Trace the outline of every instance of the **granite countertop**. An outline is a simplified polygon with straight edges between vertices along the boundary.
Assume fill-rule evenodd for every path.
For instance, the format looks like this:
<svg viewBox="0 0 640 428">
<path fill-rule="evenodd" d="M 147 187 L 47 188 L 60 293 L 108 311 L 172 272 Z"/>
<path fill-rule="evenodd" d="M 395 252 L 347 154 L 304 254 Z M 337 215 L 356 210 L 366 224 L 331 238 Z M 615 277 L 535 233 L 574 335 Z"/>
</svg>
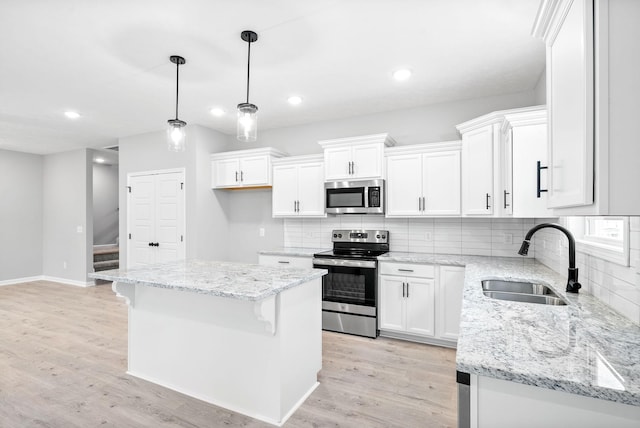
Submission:
<svg viewBox="0 0 640 428">
<path fill-rule="evenodd" d="M 640 327 L 620 315 L 591 295 L 565 293 L 566 277 L 560 275 L 538 262 L 523 264 L 521 259 L 500 258 L 480 258 L 466 265 L 462 312 L 456 359 L 458 371 L 632 405 L 640 407 Z M 493 278 L 531 281 L 549 285 L 570 303 L 566 306 L 556 306 L 496 300 L 483 295 L 480 280 Z"/>
<path fill-rule="evenodd" d="M 640 406 L 640 328 L 592 296 L 585 293 L 573 294 L 565 292 L 567 278 L 531 258 L 517 257 L 496 257 L 390 252 L 377 258 L 380 261 L 443 265 L 465 266 L 465 280 L 460 330 L 456 354 L 457 370 L 464 372 L 626 404 Z M 549 285 L 570 303 L 566 307 L 496 300 L 483 295 L 481 285 L 482 279 L 505 279 L 530 281 Z"/>
<path fill-rule="evenodd" d="M 88 275 L 92 278 L 110 281 L 143 285 L 162 288 L 168 288 L 243 300 L 257 301 L 317 278 L 320 278 L 328 272 L 323 269 L 308 269 L 272 267 L 263 265 L 201 260 L 183 260 L 181 261 L 152 265 L 125 270 L 111 270 L 96 272 Z"/>
<path fill-rule="evenodd" d="M 316 253 L 330 250 L 332 248 L 314 248 L 292 247 L 286 247 L 277 249 L 259 251 L 258 254 L 265 255 L 287 256 L 294 257 L 312 257 Z"/>
</svg>

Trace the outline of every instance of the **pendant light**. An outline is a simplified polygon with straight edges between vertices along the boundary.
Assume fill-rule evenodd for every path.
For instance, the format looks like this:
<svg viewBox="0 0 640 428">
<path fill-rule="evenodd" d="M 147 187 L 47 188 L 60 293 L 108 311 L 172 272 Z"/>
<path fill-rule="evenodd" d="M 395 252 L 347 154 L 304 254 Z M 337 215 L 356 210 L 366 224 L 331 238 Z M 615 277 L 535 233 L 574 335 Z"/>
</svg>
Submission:
<svg viewBox="0 0 640 428">
<path fill-rule="evenodd" d="M 178 116 L 178 106 L 179 84 L 179 66 L 186 63 L 184 57 L 174 55 L 170 57 L 170 61 L 176 65 L 176 114 L 175 119 L 168 120 L 167 139 L 168 148 L 170 151 L 181 152 L 185 151 L 186 141 L 186 135 L 185 130 L 186 122 L 179 119 Z"/>
<path fill-rule="evenodd" d="M 257 41 L 258 36 L 254 31 L 242 31 L 241 36 L 242 40 L 248 43 L 247 79 L 247 98 L 245 103 L 238 104 L 237 109 L 237 139 L 244 142 L 252 142 L 257 140 L 257 114 L 258 108 L 256 105 L 249 103 L 250 62 L 250 55 L 251 43 Z"/>
</svg>

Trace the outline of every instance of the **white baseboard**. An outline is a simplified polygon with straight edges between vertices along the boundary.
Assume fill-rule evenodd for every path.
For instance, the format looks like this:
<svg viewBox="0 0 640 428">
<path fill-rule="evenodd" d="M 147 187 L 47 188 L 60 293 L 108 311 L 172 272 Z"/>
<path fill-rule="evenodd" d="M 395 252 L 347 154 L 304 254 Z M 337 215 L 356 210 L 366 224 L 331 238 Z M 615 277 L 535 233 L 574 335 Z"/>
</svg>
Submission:
<svg viewBox="0 0 640 428">
<path fill-rule="evenodd" d="M 72 285 L 82 287 L 90 287 L 96 285 L 94 280 L 84 282 L 75 280 L 54 277 L 43 275 L 38 276 L 26 277 L 0 281 L 0 286 L 20 284 L 29 282 L 38 281 L 47 281 L 59 283 L 68 285 Z"/>
<path fill-rule="evenodd" d="M 12 285 L 42 280 L 45 278 L 41 275 L 39 276 L 25 277 L 6 280 L 0 281 L 0 286 L 11 285 Z"/>
<path fill-rule="evenodd" d="M 42 279 L 47 281 L 76 286 L 82 287 L 86 287 L 95 286 L 95 282 L 94 280 L 86 281 L 86 282 L 68 279 L 48 276 L 44 275 Z"/>
</svg>

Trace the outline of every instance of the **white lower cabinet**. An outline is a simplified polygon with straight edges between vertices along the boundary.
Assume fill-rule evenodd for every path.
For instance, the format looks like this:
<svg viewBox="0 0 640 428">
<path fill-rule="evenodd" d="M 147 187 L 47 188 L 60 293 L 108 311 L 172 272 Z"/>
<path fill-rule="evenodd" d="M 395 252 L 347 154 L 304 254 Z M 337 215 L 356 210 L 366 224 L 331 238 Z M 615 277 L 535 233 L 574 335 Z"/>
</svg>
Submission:
<svg viewBox="0 0 640 428">
<path fill-rule="evenodd" d="M 447 346 L 455 346 L 458 334 L 464 276 L 464 267 L 423 265 L 391 262 L 380 262 L 379 267 L 379 329 L 382 336 L 392 337 Z"/>
<path fill-rule="evenodd" d="M 267 255 L 259 254 L 259 265 L 276 266 L 287 267 L 306 268 L 310 269 L 313 268 L 312 256 L 289 256 L 271 255 Z"/>
</svg>

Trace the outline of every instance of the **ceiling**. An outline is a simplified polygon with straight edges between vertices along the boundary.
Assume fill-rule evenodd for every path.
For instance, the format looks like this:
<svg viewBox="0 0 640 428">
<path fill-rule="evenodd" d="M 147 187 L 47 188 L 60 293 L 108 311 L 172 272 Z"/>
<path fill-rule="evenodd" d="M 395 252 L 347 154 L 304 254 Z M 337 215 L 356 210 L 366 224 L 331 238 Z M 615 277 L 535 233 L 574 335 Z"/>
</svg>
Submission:
<svg viewBox="0 0 640 428">
<path fill-rule="evenodd" d="M 545 66 L 544 44 L 529 35 L 540 0 L 320 0 L 312 1 L 290 0 L 109 0 L 3 0 L 0 6 L 0 27 L 2 31 L 2 65 L 0 69 L 0 149 L 46 154 L 84 147 L 100 148 L 115 145 L 120 137 L 165 129 L 166 121 L 175 116 L 175 66 L 168 57 L 175 54 L 185 57 L 186 64 L 180 67 L 180 118 L 191 124 L 198 124 L 229 134 L 235 134 L 235 105 L 245 101 L 247 44 L 240 39 L 241 30 L 255 30 L 260 37 L 251 49 L 251 102 L 259 106 L 259 129 L 263 130 L 445 102 L 533 90 Z M 401 83 L 390 78 L 393 71 L 404 66 L 414 71 L 410 79 Z M 293 93 L 303 98 L 302 105 L 290 106 L 286 100 Z M 214 107 L 222 107 L 228 114 L 216 118 L 208 112 Z M 69 109 L 82 115 L 73 121 L 62 114 Z"/>
</svg>

